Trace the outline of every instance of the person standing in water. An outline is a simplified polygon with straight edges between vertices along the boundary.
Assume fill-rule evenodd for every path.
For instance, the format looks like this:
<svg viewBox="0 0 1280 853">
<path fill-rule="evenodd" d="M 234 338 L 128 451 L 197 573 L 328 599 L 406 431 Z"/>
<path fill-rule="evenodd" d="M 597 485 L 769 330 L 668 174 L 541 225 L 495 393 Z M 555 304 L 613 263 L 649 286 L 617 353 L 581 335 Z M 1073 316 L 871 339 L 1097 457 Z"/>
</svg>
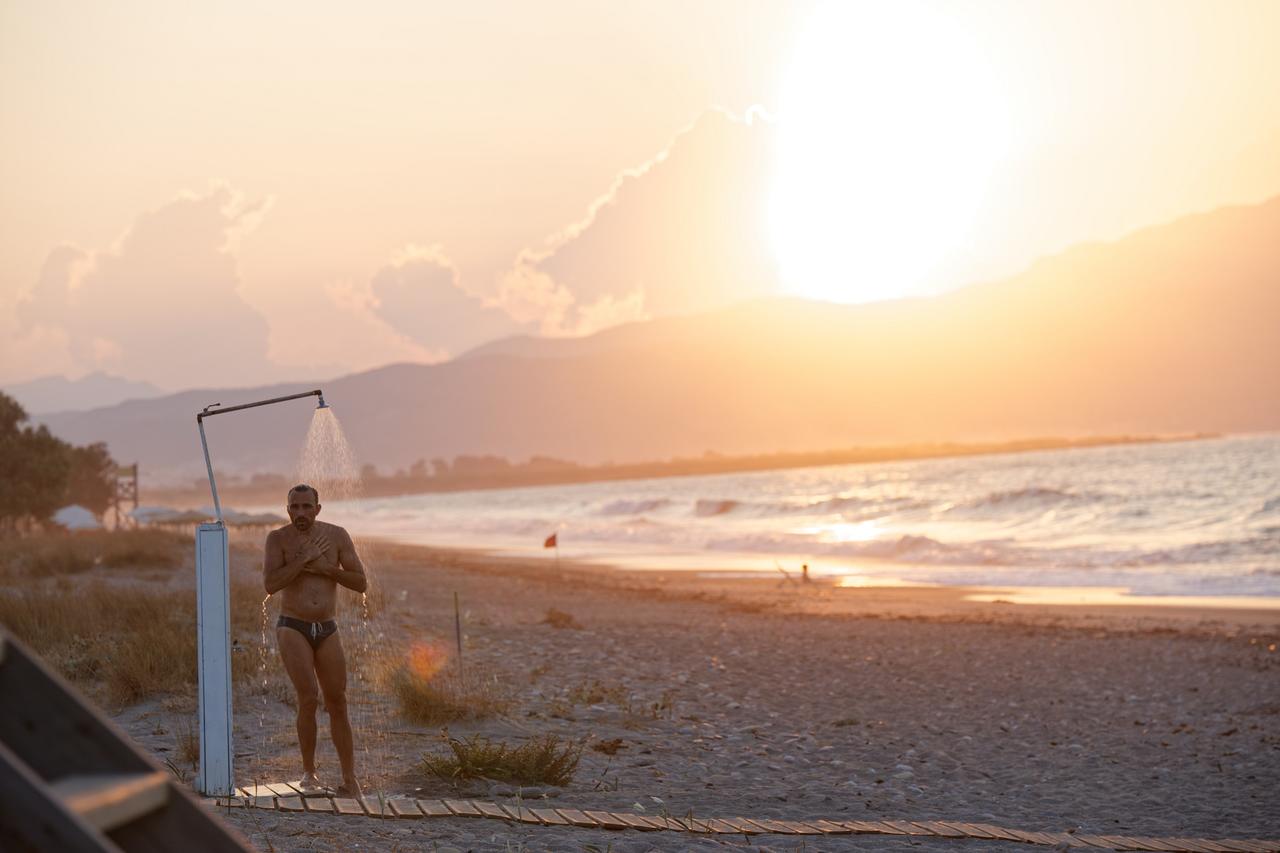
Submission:
<svg viewBox="0 0 1280 853">
<path fill-rule="evenodd" d="M 317 732 L 316 713 L 321 695 L 330 720 L 330 733 L 340 761 L 343 780 L 338 795 L 356 797 L 362 794 L 354 769 L 354 738 L 347 710 L 345 656 L 335 617 L 338 585 L 363 594 L 367 587 L 365 570 L 348 532 L 340 526 L 315 520 L 321 508 L 317 489 L 302 483 L 290 489 L 286 505 L 291 523 L 268 533 L 264 558 L 264 586 L 269 595 L 283 590 L 281 612 L 277 625 L 277 638 L 281 657 L 297 696 L 297 732 L 304 770 L 303 789 L 326 790 L 316 776 L 315 756 Z"/>
</svg>

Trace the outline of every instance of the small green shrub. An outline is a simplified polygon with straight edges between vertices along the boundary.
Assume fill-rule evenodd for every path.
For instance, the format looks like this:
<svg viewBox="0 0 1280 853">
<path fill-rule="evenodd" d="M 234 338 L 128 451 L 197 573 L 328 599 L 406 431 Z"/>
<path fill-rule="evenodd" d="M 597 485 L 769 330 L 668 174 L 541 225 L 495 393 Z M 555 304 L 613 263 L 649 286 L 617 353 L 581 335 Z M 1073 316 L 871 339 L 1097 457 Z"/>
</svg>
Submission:
<svg viewBox="0 0 1280 853">
<path fill-rule="evenodd" d="M 449 781 L 483 778 L 520 784 L 565 786 L 573 779 L 583 750 L 583 743 L 565 739 L 553 734 L 542 735 L 515 746 L 478 736 L 461 739 L 448 737 L 447 732 L 444 738 L 450 750 L 448 754 L 423 756 L 422 765 L 427 773 Z"/>
</svg>

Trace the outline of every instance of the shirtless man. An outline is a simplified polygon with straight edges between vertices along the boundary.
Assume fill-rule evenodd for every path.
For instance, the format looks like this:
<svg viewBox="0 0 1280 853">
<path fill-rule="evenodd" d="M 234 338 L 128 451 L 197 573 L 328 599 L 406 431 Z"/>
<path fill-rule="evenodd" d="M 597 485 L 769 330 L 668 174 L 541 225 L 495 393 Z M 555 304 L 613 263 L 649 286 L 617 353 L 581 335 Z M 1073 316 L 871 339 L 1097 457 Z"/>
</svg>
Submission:
<svg viewBox="0 0 1280 853">
<path fill-rule="evenodd" d="M 315 754 L 317 733 L 316 714 L 320 694 L 330 718 L 331 736 L 341 764 L 343 783 L 337 791 L 341 796 L 358 797 L 362 793 L 355 776 L 353 736 L 346 705 L 346 669 L 342 643 L 334 620 L 338 585 L 361 593 L 367 589 L 366 573 L 349 535 L 343 527 L 315 520 L 321 508 L 317 490 L 303 483 L 289 490 L 287 508 L 291 524 L 271 531 L 266 540 L 264 562 L 264 585 L 268 595 L 283 590 L 281 613 L 277 625 L 278 644 L 283 662 L 297 695 L 297 730 L 304 771 L 302 787 L 323 790 L 316 775 Z"/>
</svg>

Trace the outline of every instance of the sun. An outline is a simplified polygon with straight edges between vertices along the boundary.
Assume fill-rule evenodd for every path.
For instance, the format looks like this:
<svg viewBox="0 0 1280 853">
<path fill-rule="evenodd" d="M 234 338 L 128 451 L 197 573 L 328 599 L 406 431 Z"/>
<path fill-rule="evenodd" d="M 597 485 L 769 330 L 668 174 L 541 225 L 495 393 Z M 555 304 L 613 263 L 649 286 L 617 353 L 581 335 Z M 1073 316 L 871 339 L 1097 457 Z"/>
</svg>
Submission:
<svg viewBox="0 0 1280 853">
<path fill-rule="evenodd" d="M 927 293 L 942 262 L 962 249 L 992 176 L 1006 154 L 1009 122 L 999 84 L 972 36 L 941 8 L 902 0 L 886 3 L 833 1 L 818 8 L 801 31 L 782 84 L 778 124 L 778 158 L 768 212 L 770 235 L 786 289 L 800 296 L 839 302 L 865 302 Z"/>
</svg>

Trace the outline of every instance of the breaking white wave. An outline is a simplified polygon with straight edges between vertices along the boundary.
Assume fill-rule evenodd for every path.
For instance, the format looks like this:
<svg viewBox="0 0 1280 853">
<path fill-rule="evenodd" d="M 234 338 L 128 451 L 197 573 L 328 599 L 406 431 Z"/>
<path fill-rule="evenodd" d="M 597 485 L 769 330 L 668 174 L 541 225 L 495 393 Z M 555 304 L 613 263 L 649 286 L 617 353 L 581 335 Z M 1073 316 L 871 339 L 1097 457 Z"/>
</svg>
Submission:
<svg viewBox="0 0 1280 853">
<path fill-rule="evenodd" d="M 599 514 L 606 516 L 629 515 L 638 515 L 659 510 L 669 505 L 670 501 L 664 498 L 644 500 L 615 500 L 609 502 L 599 510 Z"/>
</svg>

